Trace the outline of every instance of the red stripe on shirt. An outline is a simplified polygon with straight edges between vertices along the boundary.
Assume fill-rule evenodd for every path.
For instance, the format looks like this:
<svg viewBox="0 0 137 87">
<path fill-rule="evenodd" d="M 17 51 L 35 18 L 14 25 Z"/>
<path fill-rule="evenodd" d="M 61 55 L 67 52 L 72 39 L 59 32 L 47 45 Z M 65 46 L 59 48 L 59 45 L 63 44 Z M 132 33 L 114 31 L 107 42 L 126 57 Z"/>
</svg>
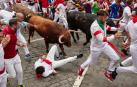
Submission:
<svg viewBox="0 0 137 87">
<path fill-rule="evenodd" d="M 94 35 L 95 36 L 96 36 L 101 33 L 103 32 L 100 30 L 99 30 L 95 32 Z"/>
<path fill-rule="evenodd" d="M 107 42 L 107 37 L 104 37 L 103 40 L 103 42 Z"/>
<path fill-rule="evenodd" d="M 107 26 L 107 30 L 110 31 L 111 31 L 111 27 L 109 26 Z"/>
</svg>

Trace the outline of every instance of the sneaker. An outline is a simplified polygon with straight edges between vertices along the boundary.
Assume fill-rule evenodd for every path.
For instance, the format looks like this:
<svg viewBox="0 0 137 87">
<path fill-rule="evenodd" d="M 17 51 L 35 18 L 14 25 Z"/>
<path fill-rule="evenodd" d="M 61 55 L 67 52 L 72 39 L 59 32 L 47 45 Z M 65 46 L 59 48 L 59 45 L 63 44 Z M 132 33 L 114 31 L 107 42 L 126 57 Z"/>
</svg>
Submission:
<svg viewBox="0 0 137 87">
<path fill-rule="evenodd" d="M 81 76 L 82 76 L 84 69 L 83 69 L 80 67 L 78 71 L 78 75 Z"/>
<path fill-rule="evenodd" d="M 117 68 L 114 68 L 116 69 L 112 72 L 112 76 L 113 80 L 115 80 L 117 75 L 118 75 L 116 71 Z"/>
<path fill-rule="evenodd" d="M 79 54 L 78 53 L 77 58 L 82 58 L 83 56 L 83 54 Z"/>
<path fill-rule="evenodd" d="M 127 56 L 129 55 L 127 50 L 125 49 L 120 50 Z"/>
<path fill-rule="evenodd" d="M 119 66 L 123 67 L 124 66 L 121 62 L 119 65 Z"/>
<path fill-rule="evenodd" d="M 28 55 L 25 55 L 25 60 L 28 62 L 32 61 L 31 60 L 31 58 L 30 54 L 26 54 Z"/>
<path fill-rule="evenodd" d="M 23 85 L 18 85 L 18 87 L 26 87 Z"/>
<path fill-rule="evenodd" d="M 104 71 L 106 72 L 104 74 L 108 81 L 112 82 L 113 81 L 112 72 L 108 71 Z"/>
</svg>

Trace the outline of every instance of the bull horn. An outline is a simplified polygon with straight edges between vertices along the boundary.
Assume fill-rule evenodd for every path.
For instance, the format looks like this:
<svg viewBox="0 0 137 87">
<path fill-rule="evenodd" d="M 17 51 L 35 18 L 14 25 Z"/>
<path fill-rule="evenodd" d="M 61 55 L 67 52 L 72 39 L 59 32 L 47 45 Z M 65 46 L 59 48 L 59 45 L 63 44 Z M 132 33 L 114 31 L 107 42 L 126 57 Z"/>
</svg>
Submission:
<svg viewBox="0 0 137 87">
<path fill-rule="evenodd" d="M 81 31 L 69 30 L 69 32 L 72 32 L 81 33 Z"/>
<path fill-rule="evenodd" d="M 62 39 L 64 35 L 60 35 L 59 38 L 59 43 L 61 44 L 65 43 L 60 40 Z"/>
</svg>

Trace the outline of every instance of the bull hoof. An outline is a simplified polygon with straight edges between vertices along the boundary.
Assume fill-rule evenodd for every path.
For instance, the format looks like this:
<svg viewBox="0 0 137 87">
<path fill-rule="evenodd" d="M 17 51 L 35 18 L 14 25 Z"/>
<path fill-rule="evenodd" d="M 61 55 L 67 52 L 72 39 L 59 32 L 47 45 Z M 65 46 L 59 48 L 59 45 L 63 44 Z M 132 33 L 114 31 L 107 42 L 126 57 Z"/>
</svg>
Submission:
<svg viewBox="0 0 137 87">
<path fill-rule="evenodd" d="M 83 46 L 87 45 L 87 42 L 86 42 L 82 44 L 85 45 Z"/>
<path fill-rule="evenodd" d="M 74 41 L 74 43 L 77 43 L 77 41 Z"/>
<path fill-rule="evenodd" d="M 46 50 L 47 54 L 49 51 L 50 50 Z"/>
<path fill-rule="evenodd" d="M 63 53 L 63 56 L 66 56 L 66 53 Z"/>
<path fill-rule="evenodd" d="M 30 40 L 28 40 L 28 44 L 30 44 Z"/>
</svg>

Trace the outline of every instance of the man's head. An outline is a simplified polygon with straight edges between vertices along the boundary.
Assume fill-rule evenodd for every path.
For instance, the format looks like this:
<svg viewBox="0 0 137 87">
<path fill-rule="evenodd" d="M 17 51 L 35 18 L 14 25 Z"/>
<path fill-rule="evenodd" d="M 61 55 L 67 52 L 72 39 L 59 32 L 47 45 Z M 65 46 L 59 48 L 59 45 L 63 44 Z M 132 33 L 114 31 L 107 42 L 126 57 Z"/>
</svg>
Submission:
<svg viewBox="0 0 137 87">
<path fill-rule="evenodd" d="M 16 18 L 14 18 L 9 21 L 9 26 L 13 28 L 12 29 L 16 32 L 17 31 L 18 23 Z"/>
<path fill-rule="evenodd" d="M 102 21 L 103 23 L 107 20 L 108 14 L 105 10 L 99 10 L 97 13 L 98 20 Z"/>
<path fill-rule="evenodd" d="M 133 4 L 133 0 L 127 0 L 126 3 L 128 6 L 132 6 Z"/>
<path fill-rule="evenodd" d="M 45 72 L 45 68 L 42 66 L 38 66 L 40 67 L 37 67 L 35 71 L 36 73 L 37 78 L 41 78 L 43 73 Z"/>
<path fill-rule="evenodd" d="M 119 5 L 121 4 L 122 0 L 116 0 L 116 4 Z"/>
<path fill-rule="evenodd" d="M 19 22 L 22 22 L 24 19 L 24 15 L 21 13 L 16 13 L 16 16 Z"/>
<path fill-rule="evenodd" d="M 137 7 L 133 9 L 132 14 L 133 16 L 137 16 Z"/>
</svg>

